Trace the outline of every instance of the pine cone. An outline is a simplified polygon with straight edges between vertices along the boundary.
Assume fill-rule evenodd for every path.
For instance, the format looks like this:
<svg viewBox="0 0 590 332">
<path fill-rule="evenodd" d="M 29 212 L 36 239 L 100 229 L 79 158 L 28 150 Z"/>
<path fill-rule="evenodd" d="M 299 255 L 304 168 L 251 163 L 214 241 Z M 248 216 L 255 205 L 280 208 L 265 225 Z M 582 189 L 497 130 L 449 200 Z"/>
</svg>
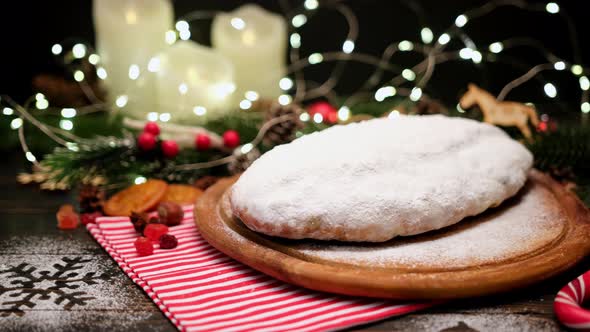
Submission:
<svg viewBox="0 0 590 332">
<path fill-rule="evenodd" d="M 294 139 L 298 129 L 301 129 L 305 126 L 299 117 L 302 112 L 301 107 L 295 104 L 283 105 L 275 103 L 266 113 L 265 122 L 285 115 L 292 115 L 292 118 L 281 122 L 269 128 L 265 134 L 263 139 L 263 143 L 268 146 L 272 146 L 287 143 Z"/>
<path fill-rule="evenodd" d="M 80 206 L 80 211 L 83 213 L 88 213 L 97 211 L 102 212 L 102 208 L 105 201 L 105 192 L 98 187 L 90 185 L 85 185 L 80 188 L 78 197 L 78 201 Z"/>
<path fill-rule="evenodd" d="M 235 149 L 233 154 L 235 158 L 228 165 L 228 171 L 232 174 L 237 174 L 242 172 L 246 170 L 260 155 L 260 151 L 254 147 L 250 151 L 246 153 L 242 153 L 240 148 Z"/>
</svg>

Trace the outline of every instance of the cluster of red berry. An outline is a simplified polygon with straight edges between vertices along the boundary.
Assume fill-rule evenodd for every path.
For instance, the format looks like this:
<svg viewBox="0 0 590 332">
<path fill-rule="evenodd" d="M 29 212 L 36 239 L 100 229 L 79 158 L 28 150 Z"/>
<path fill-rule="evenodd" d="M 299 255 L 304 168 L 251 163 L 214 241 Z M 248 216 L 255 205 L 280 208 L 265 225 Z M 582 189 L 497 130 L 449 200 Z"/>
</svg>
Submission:
<svg viewBox="0 0 590 332">
<path fill-rule="evenodd" d="M 137 143 L 140 149 L 144 151 L 150 151 L 156 148 L 158 142 L 157 139 L 160 133 L 160 129 L 157 123 L 153 122 L 147 122 L 143 131 L 137 138 Z M 179 151 L 179 147 L 176 141 L 172 140 L 162 140 L 160 143 L 160 147 L 163 155 L 168 158 L 175 158 Z M 223 142 L 225 147 L 232 148 L 237 147 L 240 143 L 240 137 L 238 132 L 234 130 L 226 130 L 223 135 Z M 195 148 L 200 151 L 208 150 L 211 146 L 211 138 L 206 133 L 200 133 L 195 136 Z"/>
<path fill-rule="evenodd" d="M 169 226 L 175 226 L 181 223 L 184 213 L 180 205 L 170 202 L 164 202 L 159 204 L 158 209 L 158 217 L 151 217 L 146 213 L 132 213 L 130 218 L 136 231 L 144 235 L 137 238 L 134 244 L 138 255 L 145 256 L 153 254 L 154 249 L 153 242 L 158 242 L 161 249 L 174 249 L 178 244 L 178 240 L 174 235 L 168 234 L 169 230 Z"/>
</svg>

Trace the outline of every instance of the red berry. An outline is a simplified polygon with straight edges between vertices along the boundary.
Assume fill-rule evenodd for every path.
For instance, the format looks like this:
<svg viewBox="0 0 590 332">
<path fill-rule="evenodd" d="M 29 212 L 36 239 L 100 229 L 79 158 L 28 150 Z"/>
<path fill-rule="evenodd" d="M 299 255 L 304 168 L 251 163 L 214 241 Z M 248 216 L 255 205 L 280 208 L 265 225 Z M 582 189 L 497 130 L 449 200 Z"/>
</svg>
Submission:
<svg viewBox="0 0 590 332">
<path fill-rule="evenodd" d="M 73 206 L 69 204 L 66 204 L 61 206 L 56 215 L 57 221 L 58 221 L 57 228 L 64 230 L 74 229 L 78 227 L 79 223 L 79 218 L 78 214 L 74 211 Z"/>
<path fill-rule="evenodd" d="M 160 129 L 157 123 L 155 122 L 147 122 L 144 127 L 144 132 L 147 132 L 155 136 L 158 136 L 160 133 Z"/>
<path fill-rule="evenodd" d="M 338 122 L 338 116 L 337 112 L 331 112 L 328 114 L 327 121 L 328 123 L 333 124 Z"/>
<path fill-rule="evenodd" d="M 173 158 L 176 157 L 179 151 L 179 147 L 177 143 L 175 141 L 171 140 L 165 140 L 161 142 L 161 148 L 164 155 L 165 156 L 169 158 Z"/>
<path fill-rule="evenodd" d="M 81 214 L 80 219 L 82 223 L 82 224 L 86 225 L 90 223 L 95 223 L 97 218 L 102 216 L 103 215 L 101 212 L 97 211 L 94 212 Z"/>
<path fill-rule="evenodd" d="M 177 239 L 174 235 L 168 234 L 164 234 L 159 238 L 160 248 L 163 249 L 171 249 L 175 248 L 178 244 L 178 240 Z"/>
<path fill-rule="evenodd" d="M 138 140 L 138 144 L 139 148 L 145 151 L 148 151 L 154 149 L 156 145 L 156 137 L 152 134 L 148 132 L 143 132 L 139 135 Z"/>
<path fill-rule="evenodd" d="M 168 233 L 168 228 L 166 225 L 153 223 L 154 224 L 148 224 L 145 228 L 143 233 L 145 237 L 146 237 L 153 241 L 158 241 L 159 238 L 163 235 L 167 233 Z"/>
<path fill-rule="evenodd" d="M 137 252 L 139 256 L 147 256 L 153 254 L 153 245 L 149 238 L 143 237 L 138 237 L 134 243 Z"/>
<path fill-rule="evenodd" d="M 206 134 L 201 133 L 196 135 L 195 142 L 196 149 L 200 151 L 208 150 L 209 149 L 211 144 L 211 140 L 209 136 Z"/>
<path fill-rule="evenodd" d="M 325 121 L 329 121 L 329 118 L 331 113 L 336 113 L 337 115 L 337 110 L 329 103 L 324 101 L 321 101 L 314 103 L 308 107 L 308 112 L 312 118 L 315 114 L 320 114 L 324 120 Z"/>
<path fill-rule="evenodd" d="M 227 130 L 223 135 L 223 137 L 224 145 L 229 148 L 234 148 L 238 146 L 240 142 L 240 137 L 238 132 L 234 130 Z"/>
</svg>

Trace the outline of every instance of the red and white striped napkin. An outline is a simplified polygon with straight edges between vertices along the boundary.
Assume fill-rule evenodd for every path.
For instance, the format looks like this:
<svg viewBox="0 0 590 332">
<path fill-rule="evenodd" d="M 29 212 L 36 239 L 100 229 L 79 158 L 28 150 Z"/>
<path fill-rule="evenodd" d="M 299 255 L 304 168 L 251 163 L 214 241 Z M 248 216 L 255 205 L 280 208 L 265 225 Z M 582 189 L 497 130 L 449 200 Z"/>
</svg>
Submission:
<svg viewBox="0 0 590 332">
<path fill-rule="evenodd" d="M 88 224 L 87 228 L 130 278 L 145 291 L 178 329 L 182 331 L 213 331 L 217 330 L 234 331 L 318 331 L 335 330 L 371 322 L 429 307 L 434 303 L 405 303 L 364 298 L 348 297 L 309 290 L 285 283 L 250 268 L 232 259 L 208 244 L 201 236 L 193 220 L 193 206 L 185 206 L 185 219 L 181 224 L 170 228 L 170 233 L 176 236 L 179 244 L 176 249 L 160 249 L 157 243 L 153 255 L 141 257 L 136 254 L 134 242 L 138 235 L 127 217 L 99 217 L 96 224 Z"/>
</svg>

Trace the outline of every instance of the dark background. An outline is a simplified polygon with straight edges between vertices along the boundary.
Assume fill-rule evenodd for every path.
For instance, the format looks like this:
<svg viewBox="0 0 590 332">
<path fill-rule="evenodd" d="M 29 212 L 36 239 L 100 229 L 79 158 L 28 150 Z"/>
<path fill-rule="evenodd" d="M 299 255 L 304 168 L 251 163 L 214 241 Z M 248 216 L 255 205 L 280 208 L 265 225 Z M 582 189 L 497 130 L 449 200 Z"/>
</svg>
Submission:
<svg viewBox="0 0 590 332">
<path fill-rule="evenodd" d="M 59 1 L 10 1 L 3 5 L 0 26 L 2 37 L 0 93 L 11 95 L 18 101 L 22 101 L 33 93 L 30 82 L 33 75 L 43 72 L 57 72 L 61 69 L 54 62 L 50 49 L 52 44 L 71 38 L 93 43 L 93 30 L 91 13 L 92 3 L 87 0 L 64 0 Z M 389 43 L 405 39 L 420 42 L 419 30 L 425 25 L 432 29 L 436 38 L 451 25 L 456 16 L 468 9 L 481 5 L 486 1 L 441 1 L 423 0 L 419 1 L 401 0 L 386 1 L 368 0 L 344 1 L 350 5 L 358 17 L 360 24 L 360 34 L 354 50 L 379 55 Z M 556 55 L 567 60 L 574 60 L 566 23 L 557 15 L 550 15 L 544 12 L 532 13 L 510 7 L 497 10 L 483 18 L 469 22 L 465 29 L 481 48 L 485 50 L 490 43 L 514 36 L 529 36 L 539 40 Z M 506 83 L 522 74 L 525 70 L 502 64 L 481 64 L 476 66 L 470 61 L 461 61 L 438 66 L 427 91 L 431 95 L 453 105 L 468 82 L 476 82 L 497 94 Z M 512 92 L 507 99 L 557 105 L 562 109 L 579 112 L 580 91 L 577 79 L 567 71 L 560 72 L 549 72 L 542 77 L 554 83 L 558 89 L 558 97 L 551 101 L 544 95 L 541 82 L 532 81 Z M 318 51 L 339 50 L 346 34 L 344 20 L 337 14 L 330 10 L 320 10 L 302 29 L 303 44 L 301 51 L 304 56 Z M 590 40 L 588 21 L 587 1 L 569 1 L 558 1 L 562 12 L 566 12 L 573 18 L 580 42 Z M 176 0 L 174 4 L 177 17 L 192 10 L 201 9 L 232 10 L 244 1 Z M 337 90 L 343 94 L 349 93 L 361 84 L 370 68 L 362 65 L 350 65 Z M 531 66 L 546 62 L 535 50 L 523 48 L 505 53 Z M 326 78 L 330 68 L 330 64 L 323 64 L 306 70 L 307 77 L 319 81 Z M 207 21 L 198 26 L 191 26 L 193 40 L 209 43 Z M 393 58 L 396 63 L 410 65 L 422 59 L 417 55 Z M 581 42 L 582 63 L 587 65 L 590 59 L 590 45 L 586 42 Z M 254 1 L 271 10 L 279 12 L 280 8 L 277 1 Z M 301 7 L 303 1 L 284 1 L 294 8 Z M 449 48 L 461 48 L 460 43 L 454 43 Z M 419 11 L 420 15 L 409 9 L 411 5 Z"/>
</svg>

